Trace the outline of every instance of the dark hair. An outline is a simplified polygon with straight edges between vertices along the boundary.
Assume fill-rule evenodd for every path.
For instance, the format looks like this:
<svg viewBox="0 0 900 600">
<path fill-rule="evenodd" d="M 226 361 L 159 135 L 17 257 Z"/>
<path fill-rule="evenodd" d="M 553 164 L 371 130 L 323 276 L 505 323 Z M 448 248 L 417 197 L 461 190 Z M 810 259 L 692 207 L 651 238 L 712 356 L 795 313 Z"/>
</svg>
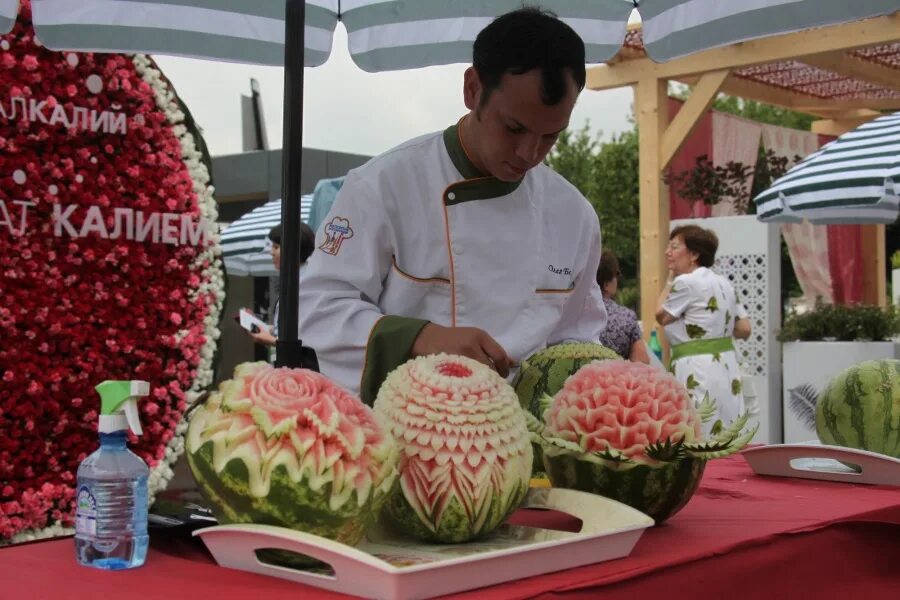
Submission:
<svg viewBox="0 0 900 600">
<path fill-rule="evenodd" d="M 311 228 L 305 222 L 300 222 L 299 226 L 300 244 L 300 264 L 305 263 L 315 248 L 315 234 Z M 282 245 L 282 225 L 280 224 L 273 227 L 269 232 L 268 237 L 273 243 Z"/>
<path fill-rule="evenodd" d="M 669 240 L 673 240 L 676 237 L 680 236 L 684 242 L 685 247 L 690 251 L 698 254 L 698 265 L 705 267 L 712 267 L 714 263 L 716 254 L 718 247 L 718 239 L 715 233 L 711 230 L 700 227 L 696 225 L 685 225 L 674 228 L 670 233 Z"/>
<path fill-rule="evenodd" d="M 601 287 L 620 276 L 620 267 L 619 262 L 616 256 L 612 251 L 607 250 L 602 252 L 597 274 L 597 282 Z"/>
<path fill-rule="evenodd" d="M 282 226 L 279 224 L 270 229 L 268 235 L 268 239 L 272 242 L 276 244 L 281 245 L 282 237 Z"/>
<path fill-rule="evenodd" d="M 527 7 L 500 15 L 477 35 L 473 48 L 473 65 L 483 88 L 481 102 L 483 106 L 492 92 L 497 89 L 504 74 L 522 74 L 539 68 L 542 76 L 542 93 L 545 104 L 552 106 L 560 102 L 565 95 L 567 83 L 565 76 L 566 71 L 570 72 L 579 90 L 585 87 L 585 47 L 583 41 L 575 31 L 551 12 L 537 8 Z"/>
<path fill-rule="evenodd" d="M 301 264 L 306 262 L 315 249 L 315 234 L 311 227 L 302 221 L 299 225 L 300 243 L 300 256 L 299 256 Z"/>
</svg>

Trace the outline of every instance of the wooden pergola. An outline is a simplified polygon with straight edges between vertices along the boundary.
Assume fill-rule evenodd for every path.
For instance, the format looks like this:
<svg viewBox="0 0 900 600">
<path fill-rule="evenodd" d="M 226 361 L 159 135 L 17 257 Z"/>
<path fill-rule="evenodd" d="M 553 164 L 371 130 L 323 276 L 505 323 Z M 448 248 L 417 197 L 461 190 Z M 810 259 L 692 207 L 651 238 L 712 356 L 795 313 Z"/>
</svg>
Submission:
<svg viewBox="0 0 900 600">
<path fill-rule="evenodd" d="M 639 132 L 641 317 L 646 335 L 655 327 L 655 303 L 667 275 L 664 258 L 669 228 L 669 194 L 663 178 L 669 163 L 718 94 L 722 93 L 818 116 L 811 129 L 816 133 L 839 135 L 887 111 L 900 110 L 900 11 L 888 16 L 761 39 L 710 50 L 665 63 L 654 63 L 643 51 L 640 26 L 629 28 L 623 48 L 609 63 L 588 69 L 587 88 L 594 91 L 629 86 L 634 87 L 635 111 Z M 882 305 L 886 303 L 885 225 L 866 225 L 870 230 L 863 236 L 864 276 L 864 302 Z M 670 80 L 687 84 L 692 87 L 689 97 L 670 123 L 667 102 Z"/>
</svg>

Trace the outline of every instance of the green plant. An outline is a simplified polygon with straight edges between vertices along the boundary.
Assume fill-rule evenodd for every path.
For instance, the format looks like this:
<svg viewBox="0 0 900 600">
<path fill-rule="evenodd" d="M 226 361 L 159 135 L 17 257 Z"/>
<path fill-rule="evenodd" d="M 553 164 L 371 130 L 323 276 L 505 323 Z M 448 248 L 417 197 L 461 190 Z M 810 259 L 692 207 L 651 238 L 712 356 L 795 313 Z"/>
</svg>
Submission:
<svg viewBox="0 0 900 600">
<path fill-rule="evenodd" d="M 900 250 L 897 250 L 892 254 L 891 259 L 892 269 L 900 269 Z"/>
<path fill-rule="evenodd" d="M 781 342 L 795 341 L 881 341 L 888 340 L 900 334 L 900 311 L 895 307 L 881 307 L 869 305 L 833 305 L 817 302 L 814 309 L 803 314 L 793 313 L 788 315 L 778 336 Z"/>
<path fill-rule="evenodd" d="M 636 281 L 634 284 L 630 285 L 620 286 L 616 298 L 614 298 L 618 303 L 636 312 L 636 313 L 640 311 L 640 288 Z"/>
</svg>

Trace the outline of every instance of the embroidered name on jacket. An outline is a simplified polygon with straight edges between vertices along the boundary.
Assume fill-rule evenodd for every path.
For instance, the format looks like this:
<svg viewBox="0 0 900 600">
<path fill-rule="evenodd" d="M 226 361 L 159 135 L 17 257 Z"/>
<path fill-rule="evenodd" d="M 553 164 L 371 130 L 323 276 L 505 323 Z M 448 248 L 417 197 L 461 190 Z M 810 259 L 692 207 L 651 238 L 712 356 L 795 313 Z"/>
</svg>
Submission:
<svg viewBox="0 0 900 600">
<path fill-rule="evenodd" d="M 353 237 L 353 230 L 348 219 L 338 217 L 334 217 L 330 223 L 324 228 L 325 240 L 319 249 L 328 254 L 337 255 L 344 241 Z"/>
<path fill-rule="evenodd" d="M 548 270 L 553 273 L 560 275 L 571 275 L 572 273 L 571 268 L 565 267 L 555 267 L 553 264 L 548 265 Z"/>
</svg>

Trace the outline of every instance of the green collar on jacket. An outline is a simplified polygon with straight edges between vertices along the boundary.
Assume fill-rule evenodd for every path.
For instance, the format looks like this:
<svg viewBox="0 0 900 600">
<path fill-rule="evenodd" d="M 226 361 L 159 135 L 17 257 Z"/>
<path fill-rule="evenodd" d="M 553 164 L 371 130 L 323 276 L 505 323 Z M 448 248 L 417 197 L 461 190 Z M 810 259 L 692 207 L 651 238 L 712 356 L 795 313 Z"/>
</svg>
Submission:
<svg viewBox="0 0 900 600">
<path fill-rule="evenodd" d="M 446 149 L 454 165 L 464 179 L 449 185 L 443 195 L 445 204 L 449 206 L 472 200 L 483 200 L 508 195 L 518 188 L 522 181 L 510 182 L 504 182 L 492 176 L 486 176 L 479 172 L 472 163 L 465 151 L 459 138 L 459 122 L 444 131 L 443 137 Z"/>
</svg>

